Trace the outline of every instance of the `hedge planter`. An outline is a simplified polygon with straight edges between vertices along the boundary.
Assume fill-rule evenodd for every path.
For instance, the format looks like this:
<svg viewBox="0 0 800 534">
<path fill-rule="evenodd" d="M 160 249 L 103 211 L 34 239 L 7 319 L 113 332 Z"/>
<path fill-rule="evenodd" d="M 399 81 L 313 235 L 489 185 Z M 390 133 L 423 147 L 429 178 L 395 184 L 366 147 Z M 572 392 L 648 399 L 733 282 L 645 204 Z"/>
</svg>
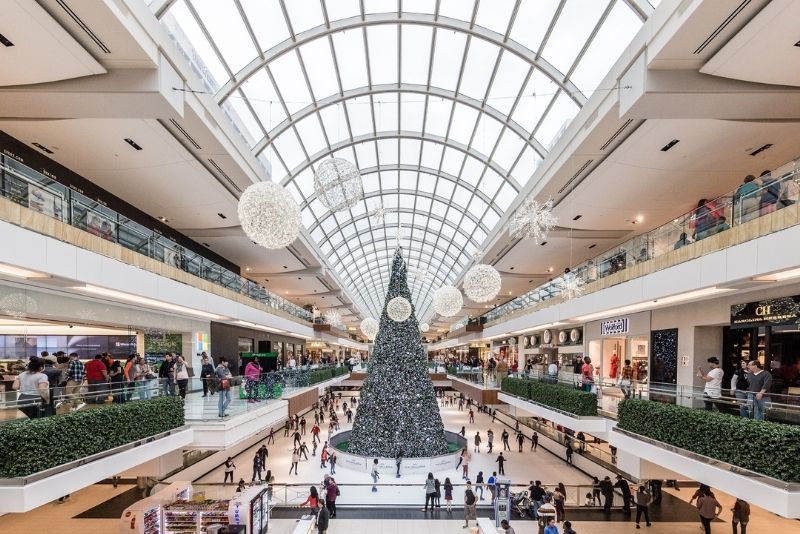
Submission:
<svg viewBox="0 0 800 534">
<path fill-rule="evenodd" d="M 0 425 L 0 478 L 12 478 L 26 476 L 77 460 L 168 431 L 184 425 L 184 415 L 183 400 L 179 397 L 166 396 L 147 400 L 111 405 L 60 416 L 10 422 Z"/>
<path fill-rule="evenodd" d="M 692 409 L 680 406 L 649 401 L 630 399 L 620 403 L 618 410 L 618 427 L 622 429 L 745 469 L 787 482 L 800 482 L 800 427 L 786 425 L 764 421 L 757 421 L 723 413 Z"/>
<path fill-rule="evenodd" d="M 520 397 L 525 398 L 537 403 L 578 416 L 597 416 L 597 398 L 595 394 L 583 391 L 570 386 L 558 384 L 550 384 L 534 380 L 515 378 L 505 378 L 502 383 L 501 391 Z"/>
</svg>

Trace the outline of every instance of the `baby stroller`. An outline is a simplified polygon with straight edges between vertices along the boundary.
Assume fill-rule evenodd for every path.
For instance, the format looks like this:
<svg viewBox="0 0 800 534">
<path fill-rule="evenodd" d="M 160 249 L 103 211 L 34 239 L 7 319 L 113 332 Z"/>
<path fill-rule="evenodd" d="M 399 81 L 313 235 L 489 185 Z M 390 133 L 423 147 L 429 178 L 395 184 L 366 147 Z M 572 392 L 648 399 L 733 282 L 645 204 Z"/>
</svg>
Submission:
<svg viewBox="0 0 800 534">
<path fill-rule="evenodd" d="M 529 510 L 530 504 L 527 494 L 527 491 L 524 490 L 518 493 L 511 493 L 511 507 L 512 511 L 518 514 L 520 518 L 525 518 L 530 514 Z"/>
</svg>

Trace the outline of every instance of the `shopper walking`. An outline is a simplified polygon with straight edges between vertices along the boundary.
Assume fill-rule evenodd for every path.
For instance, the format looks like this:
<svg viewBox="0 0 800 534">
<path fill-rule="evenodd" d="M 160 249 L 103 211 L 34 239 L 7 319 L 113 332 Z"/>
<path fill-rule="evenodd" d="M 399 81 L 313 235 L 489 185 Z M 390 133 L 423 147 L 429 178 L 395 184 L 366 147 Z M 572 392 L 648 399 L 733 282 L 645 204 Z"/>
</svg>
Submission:
<svg viewBox="0 0 800 534">
<path fill-rule="evenodd" d="M 581 367 L 581 375 L 582 387 L 584 391 L 590 392 L 594 386 L 594 368 L 592 365 L 590 356 L 585 356 L 583 360 L 583 364 Z"/>
<path fill-rule="evenodd" d="M 428 507 L 430 502 L 431 511 L 433 510 L 435 503 L 435 480 L 432 473 L 430 471 L 424 483 L 425 495 L 425 504 L 421 511 L 426 512 L 428 511 Z"/>
<path fill-rule="evenodd" d="M 525 439 L 524 435 L 521 431 L 517 433 L 518 448 L 518 452 L 522 453 L 523 451 L 523 446 Z"/>
<path fill-rule="evenodd" d="M 262 471 L 264 466 L 261 454 L 257 450 L 253 459 L 253 470 L 252 474 L 251 483 L 253 483 L 257 480 L 262 481 Z"/>
<path fill-rule="evenodd" d="M 722 510 L 722 506 L 717 500 L 709 488 L 705 488 L 703 492 L 699 497 L 696 504 L 700 516 L 700 520 L 706 534 L 711 534 L 711 522 L 716 518 Z"/>
<path fill-rule="evenodd" d="M 476 432 L 474 439 L 474 452 L 479 453 L 480 451 L 481 438 L 479 432 Z"/>
<path fill-rule="evenodd" d="M 462 528 L 469 528 L 469 521 L 473 520 L 477 521 L 476 509 L 477 505 L 477 499 L 473 491 L 472 484 L 468 481 L 467 482 L 464 495 L 464 512 L 465 524 Z"/>
<path fill-rule="evenodd" d="M 309 494 L 306 500 L 298 506 L 301 508 L 306 505 L 309 505 L 309 510 L 311 515 L 317 517 L 319 510 L 319 506 L 320 502 L 318 490 L 317 490 L 316 486 L 311 486 L 309 490 Z"/>
<path fill-rule="evenodd" d="M 159 378 L 162 382 L 163 394 L 169 396 L 175 396 L 174 385 L 174 372 L 173 374 L 174 364 L 171 353 L 167 353 L 159 368 Z"/>
<path fill-rule="evenodd" d="M 509 435 L 508 431 L 504 429 L 501 438 L 503 445 L 503 449 L 504 451 L 508 450 L 509 451 L 511 450 L 509 444 Z"/>
<path fill-rule="evenodd" d="M 768 372 L 763 370 L 763 365 L 757 360 L 751 360 L 748 364 L 748 368 L 750 372 L 748 388 L 748 401 L 753 407 L 753 419 L 758 420 L 764 420 L 765 416 L 765 406 L 769 399 L 768 395 L 771 389 L 772 383 L 772 375 Z"/>
<path fill-rule="evenodd" d="M 697 376 L 705 382 L 703 394 L 705 407 L 705 410 L 712 411 L 715 405 L 718 411 L 722 411 L 723 406 L 720 401 L 723 376 L 723 372 L 719 365 L 719 359 L 715 356 L 707 359 L 709 366 L 709 371 L 705 374 L 701 368 L 698 368 Z"/>
<path fill-rule="evenodd" d="M 223 484 L 226 485 L 230 477 L 230 483 L 234 483 L 234 471 L 236 466 L 231 457 L 228 457 L 224 465 L 224 480 Z"/>
<path fill-rule="evenodd" d="M 573 451 L 572 444 L 571 440 L 567 440 L 566 445 L 565 451 L 566 463 L 570 465 L 572 465 L 573 461 L 572 462 L 573 456 Z"/>
<path fill-rule="evenodd" d="M 378 461 L 377 457 L 373 461 L 372 471 L 371 472 L 371 476 L 373 481 L 372 492 L 378 492 L 377 486 L 377 482 L 380 478 L 378 470 Z"/>
<path fill-rule="evenodd" d="M 534 431 L 531 437 L 531 450 L 535 452 L 537 450 L 538 446 L 539 437 L 537 432 L 535 431 Z"/>
<path fill-rule="evenodd" d="M 44 407 L 49 402 L 50 396 L 49 383 L 46 375 L 41 372 L 43 367 L 41 359 L 36 358 L 31 358 L 25 371 L 16 376 L 13 383 L 12 388 L 18 392 L 17 402 L 17 406 L 30 420 L 44 416 Z"/>
<path fill-rule="evenodd" d="M 330 478 L 329 482 L 326 489 L 325 501 L 331 518 L 336 518 L 336 498 L 340 495 L 340 491 L 334 479 Z"/>
<path fill-rule="evenodd" d="M 505 475 L 504 466 L 505 461 L 506 463 L 506 459 L 503 455 L 503 452 L 501 452 L 496 460 L 496 464 L 497 462 L 499 466 L 498 469 L 498 473 L 501 475 Z"/>
<path fill-rule="evenodd" d="M 750 506 L 746 501 L 737 498 L 736 502 L 731 510 L 733 512 L 732 525 L 733 534 L 737 534 L 737 526 L 741 526 L 741 534 L 746 534 L 747 525 L 749 521 L 750 513 Z"/>
<path fill-rule="evenodd" d="M 291 464 L 289 472 L 290 476 L 293 469 L 295 475 L 298 475 L 299 453 L 298 449 L 294 448 L 292 453 L 291 460 Z"/>
<path fill-rule="evenodd" d="M 484 482 L 483 471 L 479 471 L 476 476 L 475 487 L 475 492 L 480 493 L 479 498 L 480 502 L 481 501 L 485 500 L 483 496 L 484 492 Z"/>
<path fill-rule="evenodd" d="M 602 493 L 604 499 L 603 508 L 606 515 L 610 514 L 613 498 L 614 491 L 613 489 L 614 487 L 609 476 L 606 476 L 599 484 L 601 493 Z"/>
<path fill-rule="evenodd" d="M 73 352 L 69 354 L 69 361 L 66 373 L 66 387 L 65 392 L 70 403 L 73 411 L 77 410 L 86 405 L 81 401 L 80 394 L 80 389 L 85 377 L 84 364 L 80 362 L 78 354 Z"/>
<path fill-rule="evenodd" d="M 649 514 L 649 506 L 652 502 L 652 496 L 642 484 L 638 489 L 635 496 L 636 512 L 636 528 L 639 529 L 641 516 L 644 515 L 647 527 L 651 526 Z"/>
<path fill-rule="evenodd" d="M 336 465 L 338 458 L 335 452 L 336 451 L 331 451 L 329 458 L 330 470 L 330 475 L 334 475 L 336 471 L 335 472 Z"/>
<path fill-rule="evenodd" d="M 225 357 L 221 357 L 218 365 L 215 371 L 215 374 L 218 384 L 217 388 L 220 394 L 218 401 L 218 416 L 221 418 L 227 416 L 226 410 L 231 401 L 231 380 L 232 376 L 230 371 L 228 368 L 228 362 Z"/>
<path fill-rule="evenodd" d="M 317 516 L 317 526 L 318 534 L 326 534 L 329 525 L 330 513 L 326 505 L 326 500 L 321 498 L 320 503 L 320 510 Z"/>
<path fill-rule="evenodd" d="M 541 481 L 537 480 L 529 487 L 529 495 L 531 499 L 534 511 L 535 518 L 539 518 L 538 510 L 544 503 L 546 495 L 546 491 L 541 485 Z M 494 491 L 493 496 L 494 498 Z"/>
<path fill-rule="evenodd" d="M 259 384 L 261 373 L 261 368 L 258 359 L 254 357 L 245 367 L 244 373 L 245 383 L 245 390 L 248 404 L 257 402 Z"/>
<path fill-rule="evenodd" d="M 493 442 L 494 434 L 492 430 L 488 429 L 486 434 L 487 438 L 488 452 L 491 454 L 493 450 Z"/>
<path fill-rule="evenodd" d="M 632 495 L 628 481 L 618 474 L 614 486 L 619 489 L 622 495 L 623 499 L 623 510 L 626 514 L 631 512 L 630 504 L 632 499 Z"/>
<path fill-rule="evenodd" d="M 98 354 L 94 359 L 90 361 L 84 366 L 86 378 L 88 382 L 88 402 L 93 404 L 104 403 L 107 396 L 107 392 L 108 370 L 102 360 L 102 355 Z"/>
<path fill-rule="evenodd" d="M 448 476 L 444 483 L 444 490 L 446 506 L 446 511 L 451 514 L 452 511 L 453 489 L 453 486 Z"/>
<path fill-rule="evenodd" d="M 180 396 L 185 399 L 187 393 L 189 378 L 188 368 L 182 355 L 178 355 L 176 359 L 174 373 Z"/>
<path fill-rule="evenodd" d="M 469 464 L 471 460 L 471 455 L 466 448 L 462 453 L 462 461 L 463 459 L 462 468 L 462 478 L 465 480 L 469 480 Z"/>
<path fill-rule="evenodd" d="M 470 424 L 474 424 L 475 420 L 474 419 L 474 412 L 472 408 L 470 408 L 469 413 L 469 422 Z"/>
<path fill-rule="evenodd" d="M 208 356 L 204 354 L 201 361 L 201 370 L 200 377 L 203 389 L 203 397 L 207 397 L 209 393 L 214 396 L 216 382 L 214 379 L 214 367 Z"/>
</svg>

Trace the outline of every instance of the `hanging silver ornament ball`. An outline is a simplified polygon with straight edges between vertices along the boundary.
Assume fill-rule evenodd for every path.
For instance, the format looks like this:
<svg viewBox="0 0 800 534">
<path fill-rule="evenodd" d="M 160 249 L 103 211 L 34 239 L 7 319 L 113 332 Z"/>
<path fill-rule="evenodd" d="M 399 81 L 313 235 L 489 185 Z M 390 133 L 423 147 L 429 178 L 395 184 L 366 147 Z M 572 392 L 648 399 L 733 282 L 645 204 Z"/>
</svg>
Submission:
<svg viewBox="0 0 800 534">
<path fill-rule="evenodd" d="M 432 299 L 432 305 L 437 314 L 445 317 L 449 317 L 458 313 L 461 309 L 463 305 L 463 298 L 460 291 L 456 287 L 447 285 L 441 287 L 434 292 Z"/>
<path fill-rule="evenodd" d="M 421 332 L 425 333 L 429 331 L 430 329 L 430 327 L 428 323 L 422 323 L 420 326 L 420 328 Z"/>
<path fill-rule="evenodd" d="M 360 327 L 363 334 L 369 339 L 375 339 L 379 329 L 379 322 L 372 318 L 365 318 L 361 323 Z"/>
<path fill-rule="evenodd" d="M 349 161 L 339 158 L 331 158 L 323 161 L 318 165 L 314 177 L 314 188 L 317 197 L 324 206 L 333 212 L 341 211 L 352 207 L 363 198 L 363 187 L 362 178 L 358 169 Z"/>
<path fill-rule="evenodd" d="M 408 319 L 412 312 L 412 307 L 409 301 L 403 297 L 398 296 L 390 300 L 387 304 L 386 310 L 389 317 L 396 322 L 402 322 Z"/>
<path fill-rule="evenodd" d="M 493 300 L 497 295 L 501 288 L 501 278 L 499 272 L 488 264 L 478 264 L 473 267 L 466 273 L 463 284 L 464 290 L 467 296 L 476 303 L 483 303 Z"/>
<path fill-rule="evenodd" d="M 279 184 L 272 182 L 259 182 L 248 187 L 241 195 L 238 206 L 238 214 L 242 228 L 251 240 L 268 249 L 277 249 L 285 247 L 292 243 L 299 235 L 301 228 L 301 220 L 300 209 L 297 203 L 288 191 Z"/>
</svg>

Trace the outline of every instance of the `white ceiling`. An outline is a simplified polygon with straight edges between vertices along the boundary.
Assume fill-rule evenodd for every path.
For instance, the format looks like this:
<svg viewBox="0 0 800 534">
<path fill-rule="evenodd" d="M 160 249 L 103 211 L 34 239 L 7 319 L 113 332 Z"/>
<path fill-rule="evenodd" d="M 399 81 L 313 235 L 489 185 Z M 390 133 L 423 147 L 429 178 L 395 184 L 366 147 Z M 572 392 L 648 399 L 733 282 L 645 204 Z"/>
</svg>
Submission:
<svg viewBox="0 0 800 534">
<path fill-rule="evenodd" d="M 0 45 L 0 86 L 22 85 L 55 81 L 105 73 L 106 69 L 97 61 L 74 39 L 38 4 L 29 0 L 4 0 L 0 20 L 0 34 L 13 43 L 10 47 Z"/>
</svg>

